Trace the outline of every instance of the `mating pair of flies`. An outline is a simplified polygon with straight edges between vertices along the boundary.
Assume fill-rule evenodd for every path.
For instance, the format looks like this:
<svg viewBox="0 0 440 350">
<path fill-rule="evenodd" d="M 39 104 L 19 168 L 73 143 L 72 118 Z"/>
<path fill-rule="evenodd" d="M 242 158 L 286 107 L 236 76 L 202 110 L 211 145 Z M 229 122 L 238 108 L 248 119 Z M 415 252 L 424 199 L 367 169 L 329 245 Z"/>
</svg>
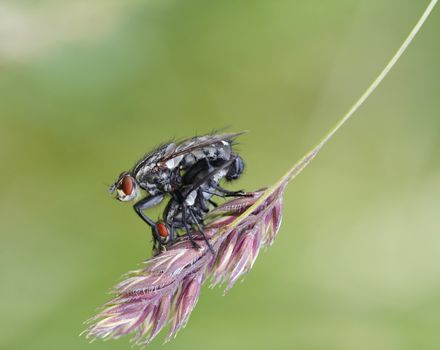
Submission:
<svg viewBox="0 0 440 350">
<path fill-rule="evenodd" d="M 192 233 L 194 229 L 200 232 L 210 250 L 214 252 L 207 238 L 203 232 L 203 221 L 210 208 L 217 206 L 212 197 L 222 197 L 241 196 L 246 195 L 241 191 L 230 191 L 221 187 L 220 182 L 224 179 L 230 182 L 240 177 L 244 168 L 244 163 L 242 159 L 233 149 L 235 138 L 243 133 L 229 133 L 227 134 L 212 134 L 195 137 L 178 142 L 171 142 L 161 145 L 138 161 L 131 170 L 121 173 L 118 179 L 110 188 L 110 192 L 120 201 L 135 201 L 134 208 L 137 214 L 151 227 L 153 235 L 153 251 L 158 253 L 174 242 L 182 235 L 187 235 L 194 248 L 200 248 L 195 241 Z M 143 211 L 161 203 L 166 197 L 170 198 L 166 206 L 161 220 L 155 221 L 148 217 Z"/>
</svg>

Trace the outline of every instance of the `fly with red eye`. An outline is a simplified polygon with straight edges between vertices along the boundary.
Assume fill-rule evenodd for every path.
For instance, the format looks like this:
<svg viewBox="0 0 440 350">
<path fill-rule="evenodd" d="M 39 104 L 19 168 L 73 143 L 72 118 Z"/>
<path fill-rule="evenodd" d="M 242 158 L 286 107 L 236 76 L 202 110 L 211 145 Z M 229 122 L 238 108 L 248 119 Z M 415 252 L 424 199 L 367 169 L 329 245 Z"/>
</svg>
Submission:
<svg viewBox="0 0 440 350">
<path fill-rule="evenodd" d="M 240 177 L 244 168 L 244 163 L 242 159 L 233 149 L 235 138 L 243 133 L 232 133 L 228 134 L 210 134 L 191 138 L 178 142 L 170 142 L 160 146 L 137 162 L 131 170 L 121 174 L 116 184 L 111 187 L 112 192 L 116 186 L 123 194 L 117 198 L 121 201 L 135 200 L 140 188 L 148 194 L 134 205 L 135 212 L 152 228 L 154 246 L 152 250 L 156 253 L 164 250 L 168 244 L 172 244 L 180 235 L 188 235 L 195 248 L 200 248 L 192 237 L 191 232 L 195 227 L 205 239 L 209 248 L 213 251 L 211 246 L 203 232 L 203 219 L 215 203 L 211 199 L 215 197 L 238 196 L 244 195 L 242 191 L 229 191 L 220 186 L 220 182 L 224 179 L 230 182 Z M 163 221 L 156 222 L 147 216 L 144 211 L 159 204 L 168 197 L 169 201 L 163 214 Z"/>
</svg>

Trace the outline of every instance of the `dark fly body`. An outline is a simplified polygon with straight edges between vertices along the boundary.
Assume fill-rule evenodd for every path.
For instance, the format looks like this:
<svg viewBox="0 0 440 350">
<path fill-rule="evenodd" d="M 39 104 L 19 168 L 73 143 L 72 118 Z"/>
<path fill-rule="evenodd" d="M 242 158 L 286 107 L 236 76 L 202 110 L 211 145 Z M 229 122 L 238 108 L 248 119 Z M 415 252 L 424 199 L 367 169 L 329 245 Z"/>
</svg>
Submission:
<svg viewBox="0 0 440 350">
<path fill-rule="evenodd" d="M 240 156 L 233 151 L 233 146 L 235 138 L 243 133 L 232 133 L 228 134 L 207 135 L 191 138 L 177 143 L 171 142 L 161 146 L 138 161 L 130 171 L 123 172 L 115 183 L 110 187 L 110 191 L 119 201 L 136 201 L 134 208 L 138 215 L 152 228 L 155 252 L 159 251 L 177 238 L 178 230 L 186 231 L 196 248 L 197 244 L 192 240 L 191 229 L 195 227 L 203 234 L 203 220 L 210 207 L 215 204 L 212 200 L 212 196 L 239 196 L 243 194 L 239 191 L 233 192 L 227 190 L 220 186 L 221 180 L 225 179 L 231 181 L 240 177 L 243 171 L 244 164 Z M 170 198 L 163 215 L 163 221 L 156 222 L 147 216 L 143 211 L 162 202 L 166 196 Z M 142 190 L 148 194 L 142 197 Z"/>
<path fill-rule="evenodd" d="M 172 241 L 176 236 L 175 229 L 182 229 L 189 233 L 189 238 L 192 240 L 190 233 L 190 227 L 195 226 L 204 238 L 202 225 L 205 215 L 209 212 L 209 208 L 217 205 L 212 200 L 213 196 L 223 197 L 238 196 L 245 195 L 240 191 L 229 191 L 221 187 L 219 183 L 223 178 L 230 181 L 238 177 L 243 172 L 243 161 L 237 156 L 227 161 L 220 164 L 203 161 L 193 166 L 188 174 L 195 174 L 198 176 L 188 178 L 184 177 L 181 189 L 171 193 L 171 198 L 166 207 L 163 214 L 163 223 L 169 230 L 169 236 Z M 211 248 L 209 243 L 206 239 L 207 244 Z"/>
</svg>

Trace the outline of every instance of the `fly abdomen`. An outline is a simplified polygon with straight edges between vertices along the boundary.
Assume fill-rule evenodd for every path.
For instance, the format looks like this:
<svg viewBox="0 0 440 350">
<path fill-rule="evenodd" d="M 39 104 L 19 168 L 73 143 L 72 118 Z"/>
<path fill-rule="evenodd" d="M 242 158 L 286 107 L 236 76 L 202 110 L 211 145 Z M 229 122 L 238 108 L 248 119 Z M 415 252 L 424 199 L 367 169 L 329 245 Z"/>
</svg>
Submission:
<svg viewBox="0 0 440 350">
<path fill-rule="evenodd" d="M 231 144 L 226 141 L 222 141 L 200 149 L 195 150 L 187 154 L 183 159 L 181 163 L 181 168 L 186 169 L 191 167 L 198 162 L 203 159 L 213 162 L 220 160 L 226 161 L 230 159 L 231 155 Z"/>
</svg>

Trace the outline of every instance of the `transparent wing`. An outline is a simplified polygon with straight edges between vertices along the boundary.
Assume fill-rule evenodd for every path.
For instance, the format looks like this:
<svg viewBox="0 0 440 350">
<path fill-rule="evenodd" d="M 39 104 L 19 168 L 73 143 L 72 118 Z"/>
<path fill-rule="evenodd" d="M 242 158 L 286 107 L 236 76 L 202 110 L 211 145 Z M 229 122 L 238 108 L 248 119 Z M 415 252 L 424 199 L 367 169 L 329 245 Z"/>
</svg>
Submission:
<svg viewBox="0 0 440 350">
<path fill-rule="evenodd" d="M 175 149 L 164 156 L 159 162 L 161 163 L 165 163 L 170 160 L 178 157 L 183 156 L 196 150 L 211 146 L 221 142 L 231 142 L 237 137 L 245 133 L 246 131 L 236 133 L 216 134 L 209 134 L 207 135 L 194 137 L 183 141 L 176 145 Z"/>
</svg>

